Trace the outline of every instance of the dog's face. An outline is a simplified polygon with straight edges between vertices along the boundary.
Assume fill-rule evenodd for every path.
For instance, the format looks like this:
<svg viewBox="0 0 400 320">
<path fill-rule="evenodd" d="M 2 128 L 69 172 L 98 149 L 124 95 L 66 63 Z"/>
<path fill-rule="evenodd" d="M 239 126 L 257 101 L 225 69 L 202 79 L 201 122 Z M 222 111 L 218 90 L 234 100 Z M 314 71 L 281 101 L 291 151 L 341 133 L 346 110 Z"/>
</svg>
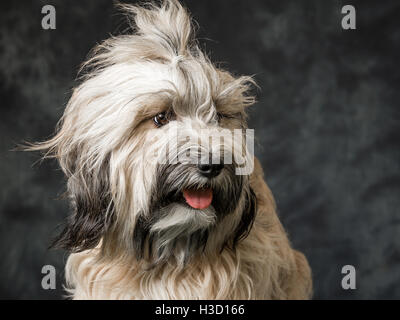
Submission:
<svg viewBox="0 0 400 320">
<path fill-rule="evenodd" d="M 171 111 L 156 114 L 152 120 L 156 128 L 146 129 L 144 149 L 140 152 L 141 156 L 134 167 L 147 175 L 147 190 L 140 194 L 143 205 L 134 230 L 134 238 L 135 252 L 139 257 L 150 256 L 157 262 L 168 259 L 172 254 L 183 263 L 200 249 L 205 249 L 209 240 L 209 250 L 219 251 L 228 242 L 234 244 L 248 229 L 254 216 L 254 200 L 250 190 L 248 176 L 242 175 L 238 171 L 237 158 L 242 159 L 242 151 L 247 152 L 243 144 L 243 140 L 235 141 L 232 137 L 232 131 L 222 127 L 222 119 L 209 118 L 210 114 L 217 114 L 215 105 L 211 104 L 204 109 L 204 118 L 183 113 L 180 117 Z M 226 126 L 237 129 L 242 134 L 243 119 L 240 114 L 224 120 Z M 139 190 L 140 180 L 138 186 L 135 190 Z M 161 125 L 159 119 L 163 120 Z"/>
<path fill-rule="evenodd" d="M 63 116 L 57 136 L 36 148 L 48 149 L 56 155 L 68 179 L 68 190 L 75 211 L 56 243 L 64 247 L 76 251 L 92 248 L 100 243 L 104 255 L 111 257 L 130 255 L 155 263 L 175 259 L 183 266 L 193 255 L 206 251 L 218 252 L 226 246 L 234 247 L 235 243 L 249 231 L 255 214 L 255 199 L 249 184 L 249 176 L 237 169 L 252 162 L 243 134 L 247 128 L 245 108 L 253 103 L 253 98 L 247 94 L 251 77 L 236 77 L 214 66 L 200 50 L 192 38 L 190 18 L 177 1 L 165 1 L 161 8 L 155 7 L 145 8 L 130 6 L 124 7 L 134 18 L 137 34 L 112 38 L 102 44 L 87 63 L 91 69 L 80 86 L 76 88 Z M 242 132 L 239 140 L 235 132 Z"/>
</svg>

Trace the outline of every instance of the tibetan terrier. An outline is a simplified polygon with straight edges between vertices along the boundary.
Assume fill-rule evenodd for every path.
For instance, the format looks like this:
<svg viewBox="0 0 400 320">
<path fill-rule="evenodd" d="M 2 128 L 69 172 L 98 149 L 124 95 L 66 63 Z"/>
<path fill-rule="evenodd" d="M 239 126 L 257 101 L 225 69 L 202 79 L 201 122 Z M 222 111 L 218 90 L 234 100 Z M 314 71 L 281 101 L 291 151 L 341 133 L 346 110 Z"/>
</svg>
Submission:
<svg viewBox="0 0 400 320">
<path fill-rule="evenodd" d="M 83 67 L 81 84 L 74 90 L 54 137 L 47 141 L 30 145 L 28 149 L 45 151 L 45 157 L 56 157 L 68 180 L 67 191 L 73 211 L 54 244 L 71 252 L 66 265 L 66 288 L 73 299 L 305 299 L 311 296 L 311 275 L 307 261 L 301 253 L 292 249 L 276 213 L 273 197 L 263 178 L 263 173 L 259 163 L 252 154 L 252 132 L 246 126 L 246 108 L 255 102 L 250 92 L 254 84 L 251 77 L 237 77 L 214 65 L 200 49 L 193 35 L 193 28 L 189 14 L 177 0 L 165 0 L 159 5 L 151 3 L 141 6 L 120 4 L 129 19 L 133 30 L 131 34 L 112 37 L 95 48 Z"/>
</svg>

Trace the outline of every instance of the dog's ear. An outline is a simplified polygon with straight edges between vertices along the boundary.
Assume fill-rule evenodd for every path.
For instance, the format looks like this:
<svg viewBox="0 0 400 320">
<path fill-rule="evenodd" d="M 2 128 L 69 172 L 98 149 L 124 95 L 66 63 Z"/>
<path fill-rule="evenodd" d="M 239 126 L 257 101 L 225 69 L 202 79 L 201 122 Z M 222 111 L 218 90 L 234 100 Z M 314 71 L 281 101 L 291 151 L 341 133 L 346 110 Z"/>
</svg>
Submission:
<svg viewBox="0 0 400 320">
<path fill-rule="evenodd" d="M 244 212 L 242 214 L 241 219 L 234 233 L 233 244 L 233 248 L 235 248 L 238 242 L 246 238 L 251 230 L 256 216 L 257 210 L 257 200 L 254 191 L 250 188 L 246 195 L 246 200 Z"/>
<path fill-rule="evenodd" d="M 58 237 L 56 237 L 51 246 L 66 249 L 75 252 L 79 252 L 84 250 L 93 248 L 97 245 L 112 221 L 113 215 L 113 206 L 109 190 L 108 171 L 108 166 L 106 162 L 96 174 L 83 173 L 77 176 L 70 177 L 68 183 L 68 192 L 73 208 L 73 214 L 69 216 L 65 227 Z"/>
</svg>

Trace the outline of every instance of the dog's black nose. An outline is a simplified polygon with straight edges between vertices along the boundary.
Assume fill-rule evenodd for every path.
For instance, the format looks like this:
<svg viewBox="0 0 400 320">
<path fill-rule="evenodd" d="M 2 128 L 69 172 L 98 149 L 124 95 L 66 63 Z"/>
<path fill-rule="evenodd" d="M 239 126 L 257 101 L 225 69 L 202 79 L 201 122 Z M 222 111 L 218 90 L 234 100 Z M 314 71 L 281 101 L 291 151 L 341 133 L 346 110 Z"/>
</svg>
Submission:
<svg viewBox="0 0 400 320">
<path fill-rule="evenodd" d="M 224 164 L 200 164 L 199 163 L 198 168 L 201 174 L 209 178 L 215 177 L 218 176 L 224 167 Z"/>
</svg>

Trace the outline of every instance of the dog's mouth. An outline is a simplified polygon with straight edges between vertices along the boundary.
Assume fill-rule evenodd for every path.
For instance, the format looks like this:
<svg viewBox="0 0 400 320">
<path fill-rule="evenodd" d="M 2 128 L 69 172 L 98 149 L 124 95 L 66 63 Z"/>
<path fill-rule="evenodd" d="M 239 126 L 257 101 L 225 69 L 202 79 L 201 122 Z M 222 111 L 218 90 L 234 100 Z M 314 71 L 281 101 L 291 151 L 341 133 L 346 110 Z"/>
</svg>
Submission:
<svg viewBox="0 0 400 320">
<path fill-rule="evenodd" d="M 183 196 L 187 204 L 192 208 L 202 210 L 207 208 L 211 205 L 213 198 L 213 190 L 210 188 L 203 188 L 201 189 L 183 189 Z"/>
<path fill-rule="evenodd" d="M 157 181 L 151 193 L 149 211 L 154 213 L 152 219 L 157 219 L 167 211 L 164 209 L 173 204 L 184 206 L 194 213 L 207 212 L 210 210 L 215 213 L 218 217 L 222 217 L 234 211 L 237 206 L 243 189 L 244 181 L 242 176 L 235 175 L 235 167 L 233 164 L 225 165 L 223 174 L 216 178 L 206 179 L 198 174 L 197 167 L 192 167 L 180 164 L 173 165 L 168 164 L 159 166 L 157 173 Z"/>
</svg>

